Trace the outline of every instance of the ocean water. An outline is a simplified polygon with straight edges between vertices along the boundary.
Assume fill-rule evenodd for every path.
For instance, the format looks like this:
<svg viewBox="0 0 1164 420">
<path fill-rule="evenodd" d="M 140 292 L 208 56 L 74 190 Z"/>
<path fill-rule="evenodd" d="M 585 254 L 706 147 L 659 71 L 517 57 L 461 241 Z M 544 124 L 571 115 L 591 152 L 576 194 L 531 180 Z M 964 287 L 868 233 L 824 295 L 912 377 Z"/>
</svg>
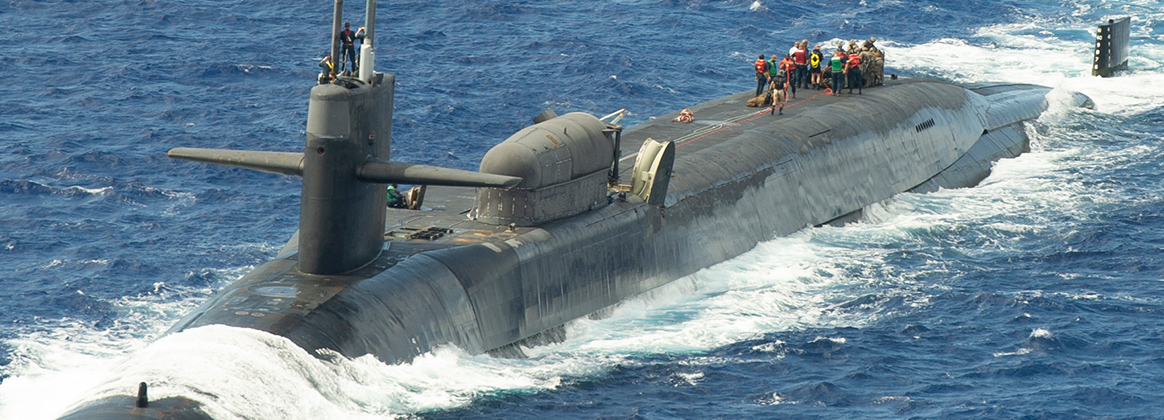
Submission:
<svg viewBox="0 0 1164 420">
<path fill-rule="evenodd" d="M 376 69 L 397 74 L 394 159 L 466 169 L 544 108 L 602 114 L 626 107 L 629 126 L 710 99 L 753 88 L 750 63 L 756 55 L 784 51 L 799 38 L 826 45 L 874 36 L 887 52 L 887 72 L 961 82 L 1004 81 L 1051 85 L 1049 112 L 1027 126 L 1033 151 L 998 164 L 980 187 L 900 196 L 874 206 L 858 224 L 810 229 L 762 243 L 750 252 L 621 304 L 602 318 L 568 323 L 566 342 L 529 349 L 527 359 L 497 359 L 443 347 L 406 365 L 386 365 L 372 358 L 319 360 L 281 338 L 246 330 L 212 326 L 161 338 L 167 328 L 218 290 L 273 256 L 297 226 L 299 179 L 171 160 L 164 153 L 180 146 L 293 151 L 302 148 L 308 93 L 329 40 L 330 2 L 10 1 L 0 3 L 0 71 L 7 79 L 0 90 L 0 265 L 0 419 L 52 419 L 79 401 L 150 381 L 152 398 L 202 391 L 220 396 L 208 409 L 222 419 L 545 418 L 701 419 L 706 418 L 1159 418 L 1164 411 L 1164 87 L 1164 14 L 1158 1 L 928 1 L 916 0 L 770 1 L 380 1 Z M 1089 76 L 1095 26 L 1106 18 L 1133 15 L 1131 71 L 1107 80 Z M 1070 91 L 1086 93 L 1096 102 L 1094 111 L 1068 107 Z M 349 1 L 346 10 L 358 27 L 364 2 Z"/>
</svg>

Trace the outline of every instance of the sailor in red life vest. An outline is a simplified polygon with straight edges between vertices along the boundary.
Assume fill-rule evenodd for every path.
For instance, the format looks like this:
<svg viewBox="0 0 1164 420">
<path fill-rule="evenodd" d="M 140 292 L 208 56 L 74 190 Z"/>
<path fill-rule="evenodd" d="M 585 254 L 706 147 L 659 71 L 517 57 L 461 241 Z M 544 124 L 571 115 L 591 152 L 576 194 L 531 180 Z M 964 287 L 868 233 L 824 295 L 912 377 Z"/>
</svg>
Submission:
<svg viewBox="0 0 1164 420">
<path fill-rule="evenodd" d="M 757 86 L 755 96 L 759 96 L 764 93 L 765 86 L 768 84 L 768 64 L 763 55 L 761 54 L 758 59 L 754 62 L 755 72 L 755 77 L 757 82 Z"/>
<path fill-rule="evenodd" d="M 807 40 L 803 40 L 797 45 L 797 49 L 793 55 L 793 59 L 796 63 L 797 69 L 795 76 L 793 79 L 795 83 L 798 87 L 808 89 L 808 83 L 807 79 L 808 73 L 808 59 Z"/>
<path fill-rule="evenodd" d="M 796 88 L 794 76 L 797 67 L 796 64 L 790 55 L 786 55 L 784 59 L 780 63 L 780 69 L 785 71 L 786 76 L 786 80 L 788 83 L 790 98 L 796 98 Z"/>
<path fill-rule="evenodd" d="M 860 66 L 861 62 L 858 54 L 854 53 L 848 54 L 848 59 L 845 65 L 845 71 L 848 77 L 848 85 L 850 95 L 855 84 L 858 89 L 858 95 L 862 94 L 862 88 L 864 85 L 864 80 Z"/>
</svg>

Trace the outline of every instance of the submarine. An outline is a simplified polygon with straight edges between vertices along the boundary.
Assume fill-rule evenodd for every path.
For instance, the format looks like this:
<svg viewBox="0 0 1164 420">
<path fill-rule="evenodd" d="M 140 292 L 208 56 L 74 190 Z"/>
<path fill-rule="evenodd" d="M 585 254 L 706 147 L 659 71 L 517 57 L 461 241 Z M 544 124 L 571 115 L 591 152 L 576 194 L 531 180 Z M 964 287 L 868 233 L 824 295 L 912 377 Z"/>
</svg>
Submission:
<svg viewBox="0 0 1164 420">
<path fill-rule="evenodd" d="M 694 123 L 674 121 L 678 111 L 629 128 L 621 126 L 622 111 L 602 116 L 544 111 L 528 126 L 497 145 L 484 156 L 477 172 L 392 161 L 391 154 L 394 75 L 374 71 L 375 0 L 369 0 L 359 72 L 311 88 L 304 149 L 293 153 L 174 147 L 169 157 L 302 177 L 300 226 L 276 256 L 221 291 L 172 326 L 167 335 L 212 325 L 248 328 L 284 337 L 310 353 L 355 358 L 370 354 L 385 363 L 405 363 L 442 345 L 454 345 L 470 353 L 520 358 L 523 347 L 562 338 L 566 324 L 750 250 L 759 243 L 809 227 L 858 219 L 863 209 L 902 193 L 974 186 L 990 174 L 992 162 L 1030 151 L 1025 123 L 1039 117 L 1047 107 L 1048 87 L 1006 83 L 955 84 L 922 78 L 896 78 L 856 95 L 804 95 L 778 115 L 745 106 L 752 92 L 743 92 L 691 106 Z M 141 383 L 137 389 L 99 390 L 95 398 L 75 404 L 60 419 L 211 419 L 212 392 L 189 393 L 178 383 Z M 414 184 L 406 209 L 388 207 L 387 184 Z M 336 0 L 332 34 L 339 32 L 342 0 Z M 1075 106 L 1091 106 L 1087 96 L 1073 95 Z M 332 38 L 332 57 L 338 57 L 338 41 Z"/>
</svg>

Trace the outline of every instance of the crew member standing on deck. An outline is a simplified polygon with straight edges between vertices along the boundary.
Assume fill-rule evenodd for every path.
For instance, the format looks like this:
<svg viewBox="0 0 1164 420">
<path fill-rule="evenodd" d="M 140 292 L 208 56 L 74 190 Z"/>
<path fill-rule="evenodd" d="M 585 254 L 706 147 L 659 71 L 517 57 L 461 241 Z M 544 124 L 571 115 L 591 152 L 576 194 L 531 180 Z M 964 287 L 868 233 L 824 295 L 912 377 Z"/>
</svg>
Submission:
<svg viewBox="0 0 1164 420">
<path fill-rule="evenodd" d="M 816 90 L 820 90 L 822 85 L 822 72 L 821 65 L 824 60 L 824 56 L 820 50 L 820 45 L 816 44 L 809 58 L 809 72 L 811 79 L 811 84 Z"/>
<path fill-rule="evenodd" d="M 771 54 L 768 62 L 769 87 L 777 76 L 778 78 L 779 69 L 778 54 Z"/>
<path fill-rule="evenodd" d="M 771 110 L 770 114 L 775 114 L 779 110 L 780 115 L 782 115 L 782 111 L 787 101 L 786 90 L 788 86 L 788 79 L 784 70 L 779 70 L 776 77 L 771 78 L 769 94 L 772 97 Z"/>
<path fill-rule="evenodd" d="M 845 49 L 845 45 L 844 41 L 837 44 L 837 49 L 833 55 L 839 54 L 842 58 L 842 67 L 843 67 L 847 54 Z M 842 78 L 840 86 L 843 90 L 846 84 L 846 78 Z M 830 60 L 830 66 L 831 64 L 831 58 Z"/>
<path fill-rule="evenodd" d="M 861 51 L 858 57 L 860 61 L 860 69 L 864 79 L 863 84 L 864 87 L 869 87 L 873 85 L 872 69 L 871 69 L 874 59 L 874 54 L 870 47 L 862 47 Z"/>
<path fill-rule="evenodd" d="M 839 50 L 833 53 L 834 54 L 830 61 L 830 66 L 832 78 L 832 94 L 836 96 L 840 96 L 840 92 L 843 87 L 844 70 L 844 59 L 842 58 L 843 52 Z"/>
<path fill-rule="evenodd" d="M 764 89 L 768 82 L 768 64 L 763 54 L 761 54 L 758 59 L 754 62 L 755 76 L 757 83 L 756 92 L 754 96 L 759 96 L 764 93 Z"/>
<path fill-rule="evenodd" d="M 798 45 L 796 52 L 793 55 L 793 59 L 796 64 L 796 74 L 794 79 L 798 88 L 808 89 L 808 61 L 807 40 L 802 40 Z"/>
<path fill-rule="evenodd" d="M 884 51 L 873 45 L 875 38 L 870 37 L 871 50 L 873 53 L 873 61 L 870 66 L 871 74 L 866 76 L 874 86 L 879 86 L 883 84 L 884 80 Z"/>
<path fill-rule="evenodd" d="M 796 65 L 790 54 L 785 56 L 784 59 L 779 63 L 780 68 L 785 74 L 785 78 L 788 82 L 788 86 L 791 98 L 796 98 L 796 86 L 795 81 Z"/>
<path fill-rule="evenodd" d="M 862 94 L 862 89 L 864 85 L 864 80 L 860 66 L 860 59 L 858 54 L 854 53 L 848 55 L 847 61 L 845 64 L 844 72 L 848 75 L 848 87 L 850 95 L 854 86 L 858 87 L 858 94 Z"/>
</svg>

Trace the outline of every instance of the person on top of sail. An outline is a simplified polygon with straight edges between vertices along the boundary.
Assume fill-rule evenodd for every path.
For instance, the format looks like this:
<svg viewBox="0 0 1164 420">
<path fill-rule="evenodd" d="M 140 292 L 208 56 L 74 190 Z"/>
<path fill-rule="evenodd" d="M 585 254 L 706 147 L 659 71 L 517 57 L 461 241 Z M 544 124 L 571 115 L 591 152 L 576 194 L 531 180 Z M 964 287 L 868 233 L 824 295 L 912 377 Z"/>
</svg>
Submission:
<svg viewBox="0 0 1164 420">
<path fill-rule="evenodd" d="M 343 71 L 356 72 L 356 54 L 354 46 L 355 38 L 356 40 L 355 34 L 350 28 L 350 22 L 345 22 L 345 29 L 338 34 L 342 45 L 342 50 L 339 62 Z M 347 69 L 347 63 L 350 59 L 351 65 L 351 70 Z"/>
<path fill-rule="evenodd" d="M 318 83 L 321 84 L 331 82 L 334 77 L 335 72 L 335 68 L 330 55 L 326 55 L 318 64 L 321 69 L 321 73 L 318 77 Z"/>
</svg>

